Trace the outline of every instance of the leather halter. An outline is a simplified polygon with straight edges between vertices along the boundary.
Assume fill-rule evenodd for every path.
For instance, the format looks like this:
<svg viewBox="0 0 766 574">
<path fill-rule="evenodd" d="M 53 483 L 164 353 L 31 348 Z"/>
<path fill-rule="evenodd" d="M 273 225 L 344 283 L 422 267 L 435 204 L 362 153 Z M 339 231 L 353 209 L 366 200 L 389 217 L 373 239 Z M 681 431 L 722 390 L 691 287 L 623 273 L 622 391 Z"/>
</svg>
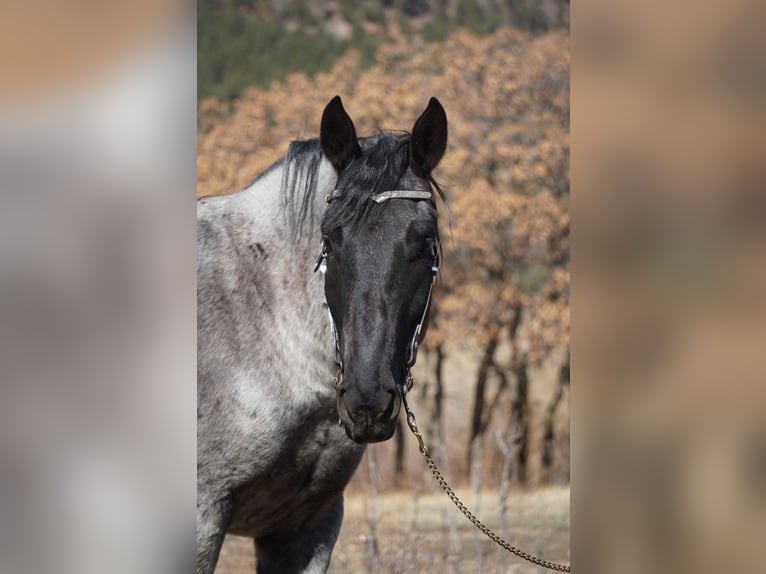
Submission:
<svg viewBox="0 0 766 574">
<path fill-rule="evenodd" d="M 431 265 L 432 279 L 423 313 L 410 340 L 408 347 L 408 355 L 406 366 L 407 376 L 415 364 L 417 357 L 417 353 L 422 326 L 428 314 L 434 284 L 439 271 L 440 251 L 437 244 L 433 253 L 434 258 Z M 378 204 L 391 199 L 413 199 L 417 200 L 432 199 L 433 195 L 428 191 L 402 190 L 392 190 L 373 195 L 371 199 Z M 343 366 L 338 333 L 333 316 L 328 307 L 328 312 L 330 316 L 331 331 L 334 339 L 334 360 L 339 369 L 339 373 L 336 379 L 336 387 L 339 388 L 343 372 Z M 314 272 L 320 271 L 323 275 L 326 271 L 326 259 L 328 255 L 324 241 L 322 241 L 321 251 L 315 262 Z M 338 197 L 338 189 L 325 198 L 328 204 L 334 199 Z M 402 390 L 403 395 L 409 389 L 405 383 Z"/>
</svg>

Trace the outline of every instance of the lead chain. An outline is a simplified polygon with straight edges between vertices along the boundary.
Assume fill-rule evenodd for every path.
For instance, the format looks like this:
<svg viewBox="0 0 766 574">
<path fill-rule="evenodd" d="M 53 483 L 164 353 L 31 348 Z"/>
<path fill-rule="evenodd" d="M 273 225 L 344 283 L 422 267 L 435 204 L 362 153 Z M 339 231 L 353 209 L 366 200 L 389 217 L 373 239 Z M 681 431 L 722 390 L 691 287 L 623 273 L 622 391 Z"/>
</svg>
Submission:
<svg viewBox="0 0 766 574">
<path fill-rule="evenodd" d="M 407 392 L 402 392 L 402 400 L 406 413 L 408 426 L 418 442 L 420 452 L 424 459 L 427 466 L 442 489 L 461 513 L 483 533 L 497 544 L 509 552 L 525 560 L 547 569 L 563 572 L 570 572 L 570 566 L 547 561 L 523 551 L 511 545 L 482 523 L 462 502 L 451 488 L 431 457 L 427 446 L 417 426 L 415 416 L 408 404 L 406 397 Z M 406 386 L 407 391 L 412 387 L 412 377 L 408 374 Z"/>
</svg>

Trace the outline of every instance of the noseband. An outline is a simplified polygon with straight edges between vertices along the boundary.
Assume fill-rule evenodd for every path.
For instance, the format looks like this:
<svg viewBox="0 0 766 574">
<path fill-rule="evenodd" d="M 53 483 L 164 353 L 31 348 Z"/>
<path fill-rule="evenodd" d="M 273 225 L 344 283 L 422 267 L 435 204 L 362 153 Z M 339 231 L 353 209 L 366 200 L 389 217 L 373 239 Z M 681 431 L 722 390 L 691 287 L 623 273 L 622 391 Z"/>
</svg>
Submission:
<svg viewBox="0 0 766 574">
<path fill-rule="evenodd" d="M 439 265 L 440 255 L 438 247 L 434 247 L 432 264 L 431 268 L 432 278 L 425 306 L 421 318 L 416 327 L 408 345 L 408 356 L 406 364 L 406 377 L 401 389 L 402 395 L 406 394 L 411 384 L 410 370 L 415 365 L 422 326 L 427 316 L 430 306 L 433 287 L 439 271 Z M 417 200 L 432 199 L 433 195 L 428 191 L 400 190 L 392 190 L 373 195 L 371 199 L 376 203 L 382 203 L 390 199 L 413 199 Z M 339 370 L 335 380 L 335 387 L 339 388 L 342 381 L 343 366 L 338 333 L 332 314 L 329 310 L 331 329 L 334 341 L 334 360 Z M 324 241 L 322 241 L 321 251 L 315 262 L 314 272 L 318 271 L 323 274 L 326 272 L 326 260 L 328 253 Z M 338 196 L 338 191 L 336 190 L 325 198 L 328 204 Z"/>
</svg>

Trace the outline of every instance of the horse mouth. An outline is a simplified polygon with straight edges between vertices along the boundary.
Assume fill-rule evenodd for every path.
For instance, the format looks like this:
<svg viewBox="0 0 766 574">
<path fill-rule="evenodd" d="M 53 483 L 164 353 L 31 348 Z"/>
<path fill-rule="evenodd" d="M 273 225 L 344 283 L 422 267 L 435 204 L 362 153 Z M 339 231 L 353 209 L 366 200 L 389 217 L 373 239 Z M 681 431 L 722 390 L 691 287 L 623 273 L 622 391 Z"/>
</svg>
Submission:
<svg viewBox="0 0 766 574">
<path fill-rule="evenodd" d="M 338 400 L 338 409 L 341 425 L 349 438 L 358 444 L 366 444 L 386 441 L 392 437 L 396 429 L 396 425 L 401 405 L 401 399 L 396 392 L 389 403 L 383 410 L 368 406 L 360 406 L 351 411 L 347 407 L 343 398 L 343 393 L 339 393 Z"/>
</svg>

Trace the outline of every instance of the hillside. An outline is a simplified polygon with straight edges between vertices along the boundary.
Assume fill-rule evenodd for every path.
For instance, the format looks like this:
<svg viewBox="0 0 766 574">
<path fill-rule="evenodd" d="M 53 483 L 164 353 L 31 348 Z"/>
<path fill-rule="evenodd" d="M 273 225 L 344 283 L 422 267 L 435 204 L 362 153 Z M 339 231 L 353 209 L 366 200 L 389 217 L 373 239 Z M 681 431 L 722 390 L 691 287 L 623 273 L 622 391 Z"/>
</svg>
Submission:
<svg viewBox="0 0 766 574">
<path fill-rule="evenodd" d="M 372 65 L 377 47 L 383 44 L 422 39 L 429 42 L 443 40 L 460 26 L 480 35 L 491 33 L 502 26 L 509 26 L 536 33 L 569 26 L 569 2 L 565 0 L 328 0 L 318 1 L 296 0 L 200 0 L 197 4 L 198 39 L 198 98 L 202 100 L 211 96 L 227 102 L 239 98 L 249 86 L 266 88 L 275 80 L 283 80 L 289 73 L 302 72 L 310 75 L 329 70 L 339 57 L 352 47 L 361 54 L 363 67 Z"/>
</svg>

